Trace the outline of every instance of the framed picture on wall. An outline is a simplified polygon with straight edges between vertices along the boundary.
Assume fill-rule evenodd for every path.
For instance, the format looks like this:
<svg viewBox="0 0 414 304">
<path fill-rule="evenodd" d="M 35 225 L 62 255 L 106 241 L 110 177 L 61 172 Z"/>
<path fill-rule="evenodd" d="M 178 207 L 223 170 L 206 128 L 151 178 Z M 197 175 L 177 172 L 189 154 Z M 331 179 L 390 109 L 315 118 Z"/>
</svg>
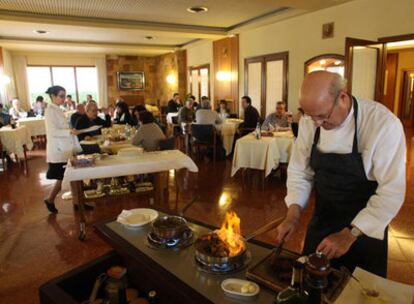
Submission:
<svg viewBox="0 0 414 304">
<path fill-rule="evenodd" d="M 144 90 L 145 83 L 144 72 L 140 71 L 128 72 L 130 71 L 126 72 L 117 72 L 118 86 L 119 90 Z"/>
</svg>

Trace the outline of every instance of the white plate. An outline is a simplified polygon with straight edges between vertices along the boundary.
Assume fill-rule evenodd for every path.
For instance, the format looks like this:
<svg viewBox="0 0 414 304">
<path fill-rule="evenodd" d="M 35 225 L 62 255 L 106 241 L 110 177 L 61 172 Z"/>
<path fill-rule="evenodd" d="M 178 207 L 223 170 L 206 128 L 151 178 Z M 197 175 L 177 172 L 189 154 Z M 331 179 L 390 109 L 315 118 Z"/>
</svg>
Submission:
<svg viewBox="0 0 414 304">
<path fill-rule="evenodd" d="M 151 222 L 157 218 L 159 213 L 155 210 L 146 208 L 137 208 L 139 209 L 123 210 L 117 219 L 118 222 L 127 227 L 129 227 L 134 228 L 143 226 Z"/>
<path fill-rule="evenodd" d="M 221 284 L 221 287 L 226 294 L 230 296 L 233 296 L 241 298 L 251 298 L 257 295 L 260 291 L 260 287 L 255 283 L 251 281 L 239 279 L 230 278 L 230 279 L 223 280 Z M 242 291 L 242 287 L 248 284 L 254 287 L 254 291 L 252 292 L 243 293 Z"/>
</svg>

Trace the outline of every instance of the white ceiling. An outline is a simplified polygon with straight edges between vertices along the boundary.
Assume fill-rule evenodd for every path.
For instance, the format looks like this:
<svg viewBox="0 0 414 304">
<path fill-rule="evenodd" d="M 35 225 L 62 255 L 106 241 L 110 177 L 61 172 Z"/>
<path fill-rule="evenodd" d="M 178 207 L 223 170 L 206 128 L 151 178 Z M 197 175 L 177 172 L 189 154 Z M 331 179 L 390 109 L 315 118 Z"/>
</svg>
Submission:
<svg viewBox="0 0 414 304">
<path fill-rule="evenodd" d="M 7 46 L 12 49 L 24 49 L 25 44 L 31 47 L 36 46 L 36 40 L 49 41 L 51 50 L 60 46 L 88 48 L 94 48 L 93 52 L 100 50 L 106 52 L 112 52 L 117 49 L 121 52 L 125 53 L 140 51 L 148 53 L 148 46 L 152 46 L 154 55 L 164 53 L 197 39 L 218 39 L 245 26 L 259 26 L 261 22 L 276 22 L 282 19 L 343 3 L 350 0 L 0 0 L 0 45 Z M 185 10 L 192 6 L 204 6 L 208 8 L 208 12 L 200 14 L 192 14 Z M 33 32 L 35 30 L 46 30 L 50 32 L 45 35 L 40 35 Z M 155 36 L 153 40 L 146 40 L 144 36 Z M 43 48 L 46 43 L 42 43 L 38 48 Z"/>
</svg>

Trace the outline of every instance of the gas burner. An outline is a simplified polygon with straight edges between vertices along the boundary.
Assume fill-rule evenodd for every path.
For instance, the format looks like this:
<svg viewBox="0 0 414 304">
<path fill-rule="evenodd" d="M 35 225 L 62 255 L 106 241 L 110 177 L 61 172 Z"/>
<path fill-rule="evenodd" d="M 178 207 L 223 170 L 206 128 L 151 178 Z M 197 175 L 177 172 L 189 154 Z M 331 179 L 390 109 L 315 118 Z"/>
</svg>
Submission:
<svg viewBox="0 0 414 304">
<path fill-rule="evenodd" d="M 244 255 L 244 259 L 240 261 L 235 263 L 231 263 L 209 264 L 203 261 L 196 257 L 195 258 L 195 263 L 199 270 L 210 274 L 215 274 L 219 275 L 226 274 L 230 274 L 238 272 L 243 269 L 247 266 L 251 259 L 251 255 L 250 251 L 246 251 L 246 254 Z"/>
<path fill-rule="evenodd" d="M 188 227 L 182 234 L 180 237 L 169 239 L 162 239 L 155 235 L 155 233 L 151 232 L 148 234 L 147 238 L 147 242 L 148 246 L 154 249 L 178 249 L 187 247 L 192 244 L 194 234 L 192 230 Z"/>
</svg>

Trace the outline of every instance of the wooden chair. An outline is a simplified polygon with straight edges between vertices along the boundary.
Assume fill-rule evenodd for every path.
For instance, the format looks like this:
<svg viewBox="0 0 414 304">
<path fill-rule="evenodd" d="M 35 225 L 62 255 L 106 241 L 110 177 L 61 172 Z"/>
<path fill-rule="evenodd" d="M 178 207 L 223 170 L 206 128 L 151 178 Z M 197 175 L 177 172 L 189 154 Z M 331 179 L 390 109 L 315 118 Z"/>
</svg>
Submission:
<svg viewBox="0 0 414 304">
<path fill-rule="evenodd" d="M 0 154 L 2 165 L 3 171 L 6 171 L 7 170 L 6 159 L 6 154 L 4 150 L 3 152 L 3 149 L 2 144 L 0 139 Z"/>
<path fill-rule="evenodd" d="M 198 158 L 200 155 L 200 147 L 203 146 L 207 148 L 212 147 L 213 151 L 213 162 L 217 161 L 216 160 L 216 151 L 217 141 L 216 130 L 214 126 L 212 125 L 193 124 L 191 127 L 192 146 L 196 149 Z"/>
</svg>

